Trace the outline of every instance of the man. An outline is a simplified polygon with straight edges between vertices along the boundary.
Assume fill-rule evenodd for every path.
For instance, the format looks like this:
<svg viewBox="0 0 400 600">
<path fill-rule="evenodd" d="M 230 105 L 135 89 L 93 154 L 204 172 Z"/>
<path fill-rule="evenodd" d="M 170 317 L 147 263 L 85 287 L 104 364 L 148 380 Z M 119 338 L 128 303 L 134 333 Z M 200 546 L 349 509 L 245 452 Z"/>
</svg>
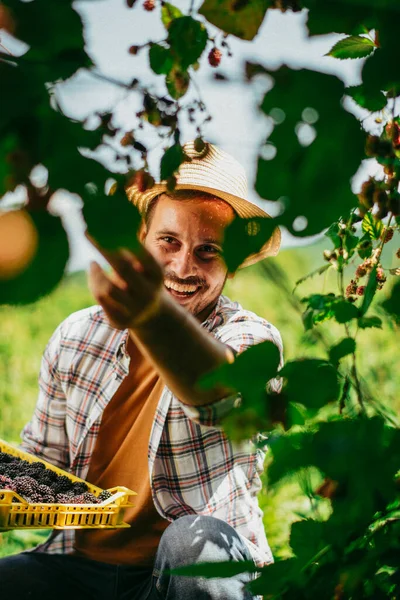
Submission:
<svg viewBox="0 0 400 600">
<path fill-rule="evenodd" d="M 54 532 L 47 542 L 33 551 L 0 560 L 0 580 L 16 598 L 86 598 L 236 600 L 253 597 L 242 586 L 252 577 L 246 573 L 229 579 L 186 578 L 169 575 L 168 570 L 188 563 L 230 560 L 254 560 L 258 566 L 272 561 L 257 501 L 264 454 L 251 445 L 230 442 L 220 427 L 222 417 L 234 409 L 237 398 L 232 390 L 220 386 L 206 391 L 197 386 L 198 379 L 252 345 L 270 339 L 281 349 L 280 335 L 272 325 L 221 295 L 228 273 L 221 255 L 224 228 L 237 216 L 269 216 L 246 199 L 246 179 L 242 168 L 233 158 L 209 143 L 200 154 L 191 142 L 184 147 L 191 160 L 181 165 L 175 193 L 167 193 L 163 182 L 144 192 L 134 188 L 127 192 L 144 217 L 139 236 L 144 249 L 136 256 L 127 251 L 104 253 L 114 270 L 110 276 L 96 264 L 91 265 L 90 286 L 99 305 L 73 314 L 57 328 L 45 352 L 40 377 L 40 395 L 34 416 L 23 432 L 23 448 L 105 489 L 121 484 L 136 491 L 135 505 L 124 514 L 131 529 L 66 531 Z M 244 261 L 248 265 L 278 251 L 281 236 L 278 229 L 260 252 Z M 268 385 L 277 390 L 280 383 L 275 379 Z"/>
</svg>

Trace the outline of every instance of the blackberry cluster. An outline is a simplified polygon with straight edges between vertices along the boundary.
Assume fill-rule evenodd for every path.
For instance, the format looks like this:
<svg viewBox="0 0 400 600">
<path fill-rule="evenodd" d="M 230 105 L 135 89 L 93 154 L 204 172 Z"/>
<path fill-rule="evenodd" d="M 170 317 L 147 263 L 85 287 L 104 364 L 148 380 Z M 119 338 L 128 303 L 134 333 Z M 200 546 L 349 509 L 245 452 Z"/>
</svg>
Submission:
<svg viewBox="0 0 400 600">
<path fill-rule="evenodd" d="M 106 489 L 97 497 L 90 492 L 87 484 L 82 481 L 74 482 L 68 476 L 60 475 L 48 468 L 41 462 L 35 462 L 31 463 L 18 457 L 0 451 L 0 489 L 10 489 L 16 492 L 30 503 L 97 504 L 112 496 Z"/>
</svg>

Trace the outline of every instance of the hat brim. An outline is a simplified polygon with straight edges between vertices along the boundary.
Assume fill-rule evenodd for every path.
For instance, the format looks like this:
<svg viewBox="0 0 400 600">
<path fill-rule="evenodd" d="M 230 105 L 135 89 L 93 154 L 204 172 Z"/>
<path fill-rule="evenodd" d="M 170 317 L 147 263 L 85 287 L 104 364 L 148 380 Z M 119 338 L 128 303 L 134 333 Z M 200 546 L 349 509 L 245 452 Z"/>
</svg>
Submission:
<svg viewBox="0 0 400 600">
<path fill-rule="evenodd" d="M 223 200 L 231 206 L 239 217 L 246 219 L 257 217 L 266 218 L 271 218 L 270 215 L 258 206 L 242 198 L 218 189 L 202 185 L 190 184 L 178 184 L 175 186 L 174 191 L 187 190 L 193 190 L 210 194 Z M 126 189 L 127 196 L 135 205 L 141 214 L 145 214 L 152 200 L 163 193 L 168 193 L 166 181 L 154 185 L 149 189 L 141 193 L 136 186 L 131 186 Z M 278 254 L 281 242 L 281 232 L 277 225 L 268 241 L 263 246 L 259 252 L 249 255 L 239 268 L 243 268 L 256 263 L 270 256 L 275 256 Z"/>
</svg>

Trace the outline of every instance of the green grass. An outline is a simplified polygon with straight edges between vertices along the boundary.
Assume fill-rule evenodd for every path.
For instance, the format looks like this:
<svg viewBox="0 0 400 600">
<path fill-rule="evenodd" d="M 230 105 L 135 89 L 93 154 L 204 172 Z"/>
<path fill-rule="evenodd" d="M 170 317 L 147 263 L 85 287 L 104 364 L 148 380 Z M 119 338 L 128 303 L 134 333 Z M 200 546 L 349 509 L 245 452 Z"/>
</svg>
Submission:
<svg viewBox="0 0 400 600">
<path fill-rule="evenodd" d="M 18 444 L 20 431 L 31 416 L 37 398 L 37 381 L 42 353 L 49 338 L 58 324 L 72 312 L 91 305 L 93 301 L 87 287 L 85 274 L 78 273 L 68 276 L 52 295 L 30 306 L 0 308 L 1 331 L 0 346 L 0 438 Z M 238 272 L 234 279 L 228 282 L 225 292 L 231 299 L 239 301 L 244 307 L 264 317 L 276 326 L 282 334 L 286 361 L 303 356 L 327 356 L 326 351 L 309 333 L 305 333 L 298 311 L 283 288 L 293 289 L 296 280 L 322 264 L 322 249 L 329 246 L 328 242 L 321 242 L 315 247 L 284 251 L 275 259 L 269 259 L 271 265 L 280 269 L 267 278 L 260 264 Z M 365 330 L 358 333 L 359 367 L 362 379 L 376 399 L 398 412 L 400 408 L 399 388 L 400 376 L 397 366 L 398 353 L 393 325 L 379 313 L 384 320 L 384 329 Z M 292 478 L 267 491 L 267 482 L 259 499 L 264 512 L 266 530 L 275 555 L 285 555 L 290 551 L 287 542 L 291 523 L 302 515 L 311 513 L 310 502 L 302 492 L 299 480 Z M 0 556 L 18 552 L 43 540 L 43 532 L 15 531 L 0 535 Z M 297 291 L 298 298 L 314 293 L 336 292 L 336 273 L 332 271 L 307 281 Z M 344 337 L 343 327 L 328 321 L 318 327 L 330 344 Z M 378 314 L 379 304 L 389 292 L 388 284 L 378 295 L 378 301 L 370 314 Z M 387 263 L 393 253 L 385 249 L 384 267 L 396 265 Z"/>
</svg>

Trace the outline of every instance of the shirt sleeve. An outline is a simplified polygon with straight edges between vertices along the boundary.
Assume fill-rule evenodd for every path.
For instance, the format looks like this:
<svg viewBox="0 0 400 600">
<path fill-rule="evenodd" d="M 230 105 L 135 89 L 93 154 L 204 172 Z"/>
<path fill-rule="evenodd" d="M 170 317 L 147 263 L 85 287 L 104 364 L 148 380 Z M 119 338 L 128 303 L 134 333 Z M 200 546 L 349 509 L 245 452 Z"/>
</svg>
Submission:
<svg viewBox="0 0 400 600">
<path fill-rule="evenodd" d="M 25 451 L 49 462 L 56 466 L 64 469 L 69 466 L 68 441 L 66 431 L 66 398 L 62 389 L 58 372 L 58 362 L 60 353 L 61 335 L 61 327 L 60 325 L 51 338 L 45 350 L 42 360 L 39 378 L 39 393 L 37 403 L 32 417 L 21 432 L 22 442 L 19 447 Z"/>
<path fill-rule="evenodd" d="M 214 334 L 216 339 L 230 347 L 233 351 L 235 355 L 239 354 L 252 346 L 268 340 L 272 341 L 278 347 L 280 354 L 280 361 L 279 368 L 283 367 L 283 346 L 281 336 L 278 330 L 270 323 L 256 316 L 247 316 L 239 315 L 232 318 Z M 217 401 L 211 404 L 200 406 L 182 405 L 185 414 L 192 420 L 201 425 L 221 428 L 221 421 L 231 410 L 240 405 L 241 399 L 240 394 L 236 394 Z M 282 386 L 281 378 L 276 378 L 269 381 L 267 385 L 267 390 L 275 392 L 279 392 Z"/>
</svg>

